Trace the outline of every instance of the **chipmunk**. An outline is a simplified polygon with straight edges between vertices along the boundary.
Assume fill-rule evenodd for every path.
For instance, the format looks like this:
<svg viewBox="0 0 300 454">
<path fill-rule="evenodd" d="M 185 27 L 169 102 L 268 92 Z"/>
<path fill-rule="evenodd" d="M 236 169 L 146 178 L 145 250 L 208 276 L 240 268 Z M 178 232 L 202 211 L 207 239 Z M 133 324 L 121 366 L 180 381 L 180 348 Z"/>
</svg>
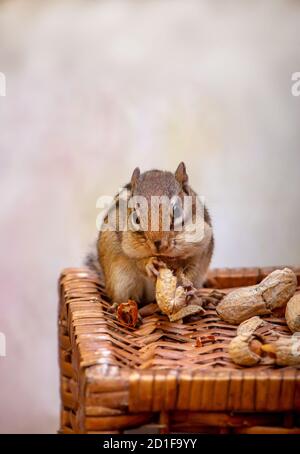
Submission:
<svg viewBox="0 0 300 454">
<path fill-rule="evenodd" d="M 196 201 L 200 200 L 189 184 L 185 164 L 181 162 L 174 174 L 168 171 L 152 170 L 141 173 L 137 167 L 132 174 L 131 181 L 124 187 L 134 199 L 144 198 L 148 205 L 142 214 L 140 203 L 136 203 L 127 210 L 126 214 L 129 228 L 125 231 L 119 228 L 121 223 L 117 222 L 115 231 L 105 229 L 100 231 L 97 243 L 97 257 L 88 256 L 87 265 L 98 269 L 104 276 L 107 295 L 116 304 L 132 299 L 139 303 L 147 303 L 155 300 L 155 278 L 160 267 L 169 266 L 178 278 L 178 282 L 186 288 L 199 288 L 203 285 L 213 252 L 214 242 L 211 220 L 207 208 L 203 207 L 204 225 L 201 236 L 198 232 L 188 231 L 183 222 L 182 202 L 185 196 L 192 196 L 192 219 L 195 220 L 195 211 Z M 151 200 L 152 196 L 165 197 L 171 200 L 170 221 L 170 230 L 163 229 L 161 208 L 157 207 L 151 210 Z M 145 222 L 153 219 L 158 214 L 159 222 L 158 228 L 154 229 Z M 120 194 L 115 197 L 117 215 L 120 208 Z M 174 227 L 178 221 L 183 225 L 181 230 Z M 107 216 L 103 222 L 107 223 Z"/>
</svg>

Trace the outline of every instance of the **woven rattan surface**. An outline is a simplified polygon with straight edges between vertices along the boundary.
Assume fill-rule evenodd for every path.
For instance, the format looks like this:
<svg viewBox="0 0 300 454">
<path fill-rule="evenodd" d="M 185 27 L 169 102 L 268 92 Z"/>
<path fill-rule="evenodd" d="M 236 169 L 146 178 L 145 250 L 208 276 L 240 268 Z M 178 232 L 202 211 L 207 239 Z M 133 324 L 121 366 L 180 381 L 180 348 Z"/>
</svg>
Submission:
<svg viewBox="0 0 300 454">
<path fill-rule="evenodd" d="M 87 268 L 65 269 L 60 279 L 59 334 L 59 357 L 61 373 L 61 389 L 62 407 L 61 430 L 65 432 L 83 432 L 115 430 L 137 426 L 153 420 L 153 415 L 159 412 L 161 427 L 184 428 L 191 431 L 194 427 L 217 426 L 218 418 L 211 419 L 214 412 L 218 412 L 222 427 L 238 426 L 240 431 L 246 430 L 243 423 L 241 428 L 227 412 L 255 412 L 254 421 L 249 420 L 245 427 L 266 424 L 264 413 L 282 412 L 271 417 L 281 418 L 269 424 L 281 426 L 286 425 L 286 414 L 295 416 L 300 409 L 300 370 L 293 368 L 279 368 L 272 366 L 260 366 L 248 369 L 243 369 L 233 364 L 228 355 L 228 343 L 236 334 L 236 327 L 220 320 L 213 305 L 208 307 L 206 312 L 200 319 L 183 323 L 170 323 L 165 315 L 155 313 L 143 318 L 143 323 L 137 328 L 127 328 L 120 324 L 109 310 L 110 306 L 105 295 L 105 290 L 97 275 Z M 226 292 L 235 287 L 256 284 L 275 268 L 248 268 L 244 269 L 222 269 L 211 271 L 210 279 L 214 287 Z M 271 338 L 277 331 L 283 335 L 291 335 L 283 319 L 269 317 L 270 326 L 262 333 Z M 300 282 L 300 269 L 294 269 Z M 212 289 L 204 289 L 208 294 Z"/>
</svg>

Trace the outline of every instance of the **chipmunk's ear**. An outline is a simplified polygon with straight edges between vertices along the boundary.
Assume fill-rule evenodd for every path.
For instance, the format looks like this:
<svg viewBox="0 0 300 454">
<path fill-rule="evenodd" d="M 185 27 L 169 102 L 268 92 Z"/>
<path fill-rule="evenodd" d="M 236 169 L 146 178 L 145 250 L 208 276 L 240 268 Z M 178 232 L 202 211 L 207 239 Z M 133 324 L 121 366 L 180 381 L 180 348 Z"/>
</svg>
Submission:
<svg viewBox="0 0 300 454">
<path fill-rule="evenodd" d="M 183 161 L 178 166 L 175 172 L 175 177 L 178 182 L 183 186 L 188 182 L 188 176 L 186 171 L 186 167 Z"/>
<path fill-rule="evenodd" d="M 140 171 L 139 167 L 136 167 L 134 171 L 133 172 L 131 179 L 131 189 L 134 190 L 134 188 L 135 188 L 140 177 Z"/>
</svg>

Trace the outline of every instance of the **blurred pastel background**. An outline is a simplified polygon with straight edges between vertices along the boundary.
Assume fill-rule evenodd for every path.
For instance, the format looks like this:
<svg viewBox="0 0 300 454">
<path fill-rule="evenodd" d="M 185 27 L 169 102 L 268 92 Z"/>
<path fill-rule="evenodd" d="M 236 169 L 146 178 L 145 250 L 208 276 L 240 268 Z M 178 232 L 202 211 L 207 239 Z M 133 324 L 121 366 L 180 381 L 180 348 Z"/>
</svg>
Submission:
<svg viewBox="0 0 300 454">
<path fill-rule="evenodd" d="M 63 267 L 80 265 L 89 246 L 96 238 L 96 199 L 102 195 L 113 195 L 120 185 L 127 182 L 134 167 L 138 165 L 144 170 L 154 167 L 173 170 L 182 159 L 186 162 L 192 185 L 205 198 L 214 222 L 216 243 L 213 266 L 239 266 L 289 264 L 300 264 L 300 99 L 291 95 L 291 74 L 300 70 L 300 3 L 295 1 L 260 1 L 126 0 L 114 1 L 71 0 L 23 1 L 0 1 L 0 71 L 6 75 L 6 97 L 0 97 L 0 160 L 1 214 L 0 331 L 6 335 L 7 357 L 0 357 L 0 432 L 53 432 L 57 431 L 59 409 L 56 323 L 57 311 L 57 279 Z"/>
</svg>

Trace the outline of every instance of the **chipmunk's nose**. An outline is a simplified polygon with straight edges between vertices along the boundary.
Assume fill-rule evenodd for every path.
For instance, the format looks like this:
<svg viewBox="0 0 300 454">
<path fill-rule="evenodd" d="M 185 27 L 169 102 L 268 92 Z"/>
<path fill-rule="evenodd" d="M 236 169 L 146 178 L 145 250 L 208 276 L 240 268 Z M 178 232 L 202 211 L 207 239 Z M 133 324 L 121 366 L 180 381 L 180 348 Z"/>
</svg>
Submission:
<svg viewBox="0 0 300 454">
<path fill-rule="evenodd" d="M 158 252 L 160 250 L 161 244 L 161 240 L 158 240 L 154 241 L 154 244 Z"/>
</svg>

